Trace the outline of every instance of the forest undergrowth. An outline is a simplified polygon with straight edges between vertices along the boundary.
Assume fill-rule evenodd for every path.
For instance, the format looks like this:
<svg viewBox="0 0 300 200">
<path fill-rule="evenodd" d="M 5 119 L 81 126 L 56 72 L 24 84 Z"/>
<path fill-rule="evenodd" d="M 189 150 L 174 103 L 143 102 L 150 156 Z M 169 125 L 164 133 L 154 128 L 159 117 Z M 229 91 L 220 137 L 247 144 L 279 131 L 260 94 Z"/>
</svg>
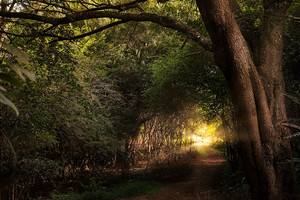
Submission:
<svg viewBox="0 0 300 200">
<path fill-rule="evenodd" d="M 300 5 L 299 1 L 281 0 L 256 1 L 250 0 L 229 1 L 189 0 L 68 0 L 62 1 L 34 0 L 30 1 L 0 0 L 0 200 L 85 200 L 134 198 L 143 199 L 189 199 L 213 200 L 217 199 L 232 200 L 250 199 L 248 181 L 251 185 L 252 200 L 263 199 L 298 199 L 296 178 L 300 184 L 300 72 L 299 68 L 300 58 Z M 212 147 L 190 148 L 194 143 L 203 144 L 219 144 Z M 232 20 L 226 20 L 231 26 L 222 23 L 223 16 L 217 15 L 224 12 Z M 264 138 L 255 142 L 250 138 Z M 268 29 L 274 25 L 279 26 L 273 30 Z M 254 152 L 264 152 L 262 156 Z M 275 163 L 285 163 L 283 167 Z M 286 2 L 283 8 L 280 2 Z M 223 33 L 229 27 L 234 28 Z"/>
<path fill-rule="evenodd" d="M 233 172 L 228 164 L 224 163 L 220 170 L 210 172 L 204 166 L 203 161 L 210 160 L 214 160 L 216 155 L 220 158 L 220 151 L 210 147 L 196 148 L 187 152 L 182 152 L 181 159 L 171 163 L 165 162 L 155 163 L 148 168 L 143 170 L 137 169 L 138 170 L 131 169 L 130 177 L 123 178 L 116 174 L 115 178 L 108 180 L 105 182 L 98 180 L 93 180 L 87 185 L 82 185 L 83 191 L 77 191 L 73 188 L 68 188 L 67 192 L 54 190 L 49 198 L 44 198 L 50 200 L 94 200 L 99 199 L 103 200 L 126 199 L 166 199 L 170 198 L 175 199 L 180 199 L 184 196 L 184 199 L 203 199 L 207 200 L 211 199 L 230 200 L 250 199 L 249 191 L 249 187 L 246 183 L 244 175 L 241 171 L 237 171 Z M 173 187 L 180 187 L 180 194 L 172 194 Z M 192 192 L 190 184 L 196 185 Z M 201 177 L 206 173 L 209 177 Z M 208 187 L 212 188 L 207 191 L 204 188 Z M 215 166 L 209 166 L 210 169 Z"/>
</svg>

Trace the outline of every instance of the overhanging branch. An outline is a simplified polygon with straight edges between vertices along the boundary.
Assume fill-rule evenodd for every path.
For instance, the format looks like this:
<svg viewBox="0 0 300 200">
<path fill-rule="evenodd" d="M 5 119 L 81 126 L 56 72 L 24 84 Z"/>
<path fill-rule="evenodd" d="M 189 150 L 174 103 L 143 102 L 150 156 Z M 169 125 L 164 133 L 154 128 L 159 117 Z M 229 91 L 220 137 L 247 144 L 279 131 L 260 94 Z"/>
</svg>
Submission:
<svg viewBox="0 0 300 200">
<path fill-rule="evenodd" d="M 212 44 L 210 40 L 206 37 L 202 35 L 196 30 L 190 26 L 173 18 L 165 16 L 157 15 L 158 14 L 143 13 L 137 14 L 127 13 L 108 11 L 104 11 L 98 12 L 100 11 L 86 12 L 84 11 L 71 14 L 61 18 L 49 17 L 39 15 L 31 13 L 17 12 L 12 12 L 0 11 L 0 16 L 6 18 L 27 19 L 54 25 L 55 26 L 72 23 L 84 20 L 94 19 L 107 18 L 119 19 L 125 21 L 147 21 L 151 22 L 156 23 L 167 28 L 173 29 L 185 34 L 196 42 L 206 50 L 212 51 Z"/>
<path fill-rule="evenodd" d="M 106 29 L 110 28 L 114 26 L 128 22 L 129 21 L 117 21 L 119 22 L 114 22 L 105 26 L 102 27 L 94 30 L 90 32 L 82 34 L 77 36 L 71 37 L 61 37 L 56 40 L 52 41 L 54 42 L 66 40 L 74 40 L 78 39 L 91 35 L 98 33 Z"/>
</svg>

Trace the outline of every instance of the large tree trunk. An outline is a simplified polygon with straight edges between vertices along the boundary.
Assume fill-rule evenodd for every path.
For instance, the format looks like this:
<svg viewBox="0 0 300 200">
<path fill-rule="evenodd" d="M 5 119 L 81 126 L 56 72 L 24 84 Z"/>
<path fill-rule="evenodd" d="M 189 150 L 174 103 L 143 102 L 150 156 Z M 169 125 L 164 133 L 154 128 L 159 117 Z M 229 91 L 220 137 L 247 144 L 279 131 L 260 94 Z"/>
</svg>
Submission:
<svg viewBox="0 0 300 200">
<path fill-rule="evenodd" d="M 254 66 L 248 46 L 234 18 L 229 6 L 228 0 L 197 0 L 197 4 L 200 10 L 202 17 L 210 35 L 214 48 L 215 61 L 222 71 L 227 81 L 234 106 L 236 110 L 238 122 L 238 134 L 240 151 L 251 189 L 253 199 L 273 200 L 282 199 L 297 199 L 292 196 L 296 190 L 296 182 L 293 163 L 286 160 L 292 160 L 292 156 L 289 141 L 283 139 L 285 132 L 275 127 L 276 122 L 286 118 L 282 93 L 284 90 L 284 83 L 281 68 L 282 45 L 281 34 L 281 30 L 275 34 L 281 42 L 275 44 L 268 35 L 262 32 L 259 43 L 259 48 L 257 48 L 256 64 L 260 63 L 258 67 Z M 286 3 L 281 16 L 283 21 L 285 9 L 289 6 Z M 272 26 L 270 31 L 265 31 L 269 34 L 272 34 Z M 266 25 L 272 19 L 266 19 Z M 270 70 L 274 70 L 274 72 L 270 73 Z M 274 34 L 273 38 L 276 39 Z"/>
</svg>

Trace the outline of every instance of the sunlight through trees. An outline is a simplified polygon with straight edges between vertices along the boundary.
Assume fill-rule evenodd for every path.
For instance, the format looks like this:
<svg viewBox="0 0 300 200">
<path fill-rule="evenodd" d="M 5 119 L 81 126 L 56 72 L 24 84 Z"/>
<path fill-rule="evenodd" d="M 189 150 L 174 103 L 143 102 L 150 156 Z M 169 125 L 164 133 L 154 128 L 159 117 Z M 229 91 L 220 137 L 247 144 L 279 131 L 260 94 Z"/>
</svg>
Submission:
<svg viewBox="0 0 300 200">
<path fill-rule="evenodd" d="M 175 176 L 181 167 L 189 169 L 188 162 L 198 156 L 192 152 L 191 146 L 214 146 L 215 150 L 224 155 L 234 173 L 240 174 L 237 184 L 252 194 L 251 199 L 281 200 L 298 198 L 297 188 L 299 183 L 300 161 L 299 136 L 299 69 L 300 57 L 299 0 L 238 0 L 74 0 L 57 1 L 45 0 L 0 0 L 0 200 L 14 200 L 47 198 L 51 195 L 62 199 L 67 188 L 83 194 L 91 188 L 97 191 L 85 194 L 99 196 L 114 195 L 103 188 L 106 182 L 129 179 L 142 171 L 158 169 L 166 173 L 170 169 L 177 169 Z M 135 188 L 135 182 L 122 185 Z M 81 194 L 74 194 L 74 198 L 82 198 Z M 127 193 L 120 191 L 120 198 Z"/>
</svg>

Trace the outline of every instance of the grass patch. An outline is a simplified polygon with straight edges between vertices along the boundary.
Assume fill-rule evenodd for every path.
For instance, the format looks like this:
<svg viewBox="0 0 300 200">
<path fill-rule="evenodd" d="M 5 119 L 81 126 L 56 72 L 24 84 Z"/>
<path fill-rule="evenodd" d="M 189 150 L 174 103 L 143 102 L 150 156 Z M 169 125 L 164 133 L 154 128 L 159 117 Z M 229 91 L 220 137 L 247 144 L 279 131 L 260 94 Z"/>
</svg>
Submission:
<svg viewBox="0 0 300 200">
<path fill-rule="evenodd" d="M 65 194 L 52 194 L 51 198 L 48 200 L 111 200 L 130 197 L 135 196 L 148 195 L 152 195 L 157 193 L 161 190 L 162 184 L 159 183 L 155 181 L 143 181 L 131 180 L 124 183 L 116 185 L 115 185 L 109 188 L 107 187 L 99 187 L 95 188 L 92 190 L 88 190 L 81 193 L 76 193 L 72 192 Z"/>
<path fill-rule="evenodd" d="M 201 148 L 197 147 L 194 149 L 195 153 L 199 154 L 204 157 L 208 157 L 208 154 L 205 149 L 206 148 L 200 147 Z"/>
<path fill-rule="evenodd" d="M 208 147 L 206 148 L 216 153 L 221 154 L 223 153 L 223 149 L 218 149 L 214 147 Z"/>
<path fill-rule="evenodd" d="M 216 144 L 215 144 L 210 147 L 209 148 L 214 151 L 218 153 L 226 153 L 224 151 L 226 148 L 226 144 L 224 143 L 218 143 Z"/>
</svg>

